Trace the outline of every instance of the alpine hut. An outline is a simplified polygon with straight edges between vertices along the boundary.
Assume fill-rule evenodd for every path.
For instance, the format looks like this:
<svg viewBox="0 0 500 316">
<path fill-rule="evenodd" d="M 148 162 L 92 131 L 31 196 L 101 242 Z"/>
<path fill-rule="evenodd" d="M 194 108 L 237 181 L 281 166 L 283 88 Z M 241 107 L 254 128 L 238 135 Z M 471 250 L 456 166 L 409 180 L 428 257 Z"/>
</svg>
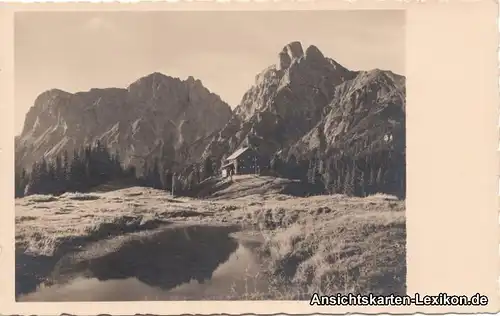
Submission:
<svg viewBox="0 0 500 316">
<path fill-rule="evenodd" d="M 236 174 L 249 174 L 258 173 L 258 156 L 256 151 L 249 147 L 242 147 L 227 157 L 224 163 L 221 167 L 223 177 L 227 177 Z"/>
</svg>

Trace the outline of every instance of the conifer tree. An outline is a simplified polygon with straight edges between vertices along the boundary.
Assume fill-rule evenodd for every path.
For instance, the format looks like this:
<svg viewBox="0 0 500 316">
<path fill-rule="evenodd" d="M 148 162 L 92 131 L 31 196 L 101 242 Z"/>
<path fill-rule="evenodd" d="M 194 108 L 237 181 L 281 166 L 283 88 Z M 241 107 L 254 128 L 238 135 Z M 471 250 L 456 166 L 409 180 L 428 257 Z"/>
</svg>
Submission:
<svg viewBox="0 0 500 316">
<path fill-rule="evenodd" d="M 363 197 L 367 195 L 366 192 L 365 174 L 365 172 L 364 171 L 360 171 L 358 180 L 359 186 L 359 194 Z"/>
<path fill-rule="evenodd" d="M 213 163 L 211 157 L 207 157 L 204 162 L 204 177 L 205 179 L 210 177 L 214 175 Z"/>
</svg>

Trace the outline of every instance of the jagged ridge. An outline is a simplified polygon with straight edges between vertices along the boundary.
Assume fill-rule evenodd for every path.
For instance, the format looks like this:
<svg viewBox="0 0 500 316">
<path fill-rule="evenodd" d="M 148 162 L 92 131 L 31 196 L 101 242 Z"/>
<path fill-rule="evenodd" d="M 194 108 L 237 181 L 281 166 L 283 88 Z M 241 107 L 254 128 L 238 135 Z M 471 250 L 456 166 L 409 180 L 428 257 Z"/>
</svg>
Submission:
<svg viewBox="0 0 500 316">
<path fill-rule="evenodd" d="M 284 47 L 278 55 L 279 59 L 276 65 L 270 66 L 256 76 L 255 84 L 245 93 L 240 104 L 235 110 L 230 122 L 214 137 L 204 153 L 204 157 L 211 156 L 220 158 L 243 145 L 251 145 L 259 149 L 263 155 L 271 155 L 280 149 L 302 155 L 319 148 L 319 142 L 325 146 L 320 151 L 327 151 L 326 147 L 339 146 L 343 138 L 348 138 L 357 133 L 352 128 L 369 131 L 374 123 L 384 121 L 384 128 L 401 123 L 404 119 L 404 108 L 405 100 L 404 77 L 377 69 L 370 71 L 350 71 L 330 58 L 326 58 L 316 46 L 309 46 L 304 53 L 300 42 L 292 42 Z M 386 106 L 396 112 L 403 111 L 389 121 L 389 117 L 377 115 Z M 372 130 L 368 133 L 382 133 L 381 130 Z M 314 141 L 317 135 L 321 135 L 322 140 Z"/>
<path fill-rule="evenodd" d="M 324 55 L 316 46 L 310 46 L 304 51 L 300 42 L 291 42 L 279 52 L 276 64 L 269 66 L 257 75 L 254 82 L 232 113 L 227 105 L 203 86 L 200 81 L 190 77 L 184 81 L 157 73 L 141 78 L 126 89 L 93 89 L 87 92 L 72 94 L 58 90 L 52 90 L 41 94 L 27 116 L 22 135 L 16 139 L 16 158 L 25 165 L 43 156 L 50 157 L 61 152 L 98 139 L 119 152 L 125 163 L 140 166 L 145 159 L 157 157 L 191 173 L 194 167 L 185 168 L 191 163 L 210 157 L 218 164 L 228 155 L 241 146 L 248 145 L 259 151 L 263 161 L 270 161 L 272 157 L 278 157 L 287 163 L 320 160 L 332 166 L 329 171 L 341 168 L 333 166 L 332 158 L 357 162 L 362 155 L 366 166 L 370 160 L 376 167 L 367 167 L 370 173 L 385 171 L 400 184 L 402 180 L 401 169 L 394 174 L 385 169 L 392 167 L 382 161 L 388 157 L 399 157 L 394 162 L 399 168 L 405 160 L 405 78 L 392 72 L 376 69 L 368 71 L 352 71 Z M 349 171 L 345 169 L 338 177 L 343 179 Z"/>
<path fill-rule="evenodd" d="M 138 80 L 125 89 L 114 88 L 102 89 L 92 89 L 86 92 L 70 93 L 56 89 L 45 92 L 38 96 L 33 107 L 27 113 L 22 133 L 16 140 L 16 163 L 29 168 L 30 164 L 42 157 L 51 158 L 66 150 L 70 152 L 81 145 L 100 140 L 113 150 L 118 151 L 126 164 L 135 164 L 140 167 L 145 158 L 153 156 L 168 156 L 171 161 L 186 161 L 190 159 L 198 160 L 206 144 L 202 141 L 226 124 L 231 116 L 231 108 L 217 96 L 204 87 L 200 81 L 190 77 L 183 81 L 178 78 L 174 78 L 158 73 L 153 73 Z"/>
</svg>

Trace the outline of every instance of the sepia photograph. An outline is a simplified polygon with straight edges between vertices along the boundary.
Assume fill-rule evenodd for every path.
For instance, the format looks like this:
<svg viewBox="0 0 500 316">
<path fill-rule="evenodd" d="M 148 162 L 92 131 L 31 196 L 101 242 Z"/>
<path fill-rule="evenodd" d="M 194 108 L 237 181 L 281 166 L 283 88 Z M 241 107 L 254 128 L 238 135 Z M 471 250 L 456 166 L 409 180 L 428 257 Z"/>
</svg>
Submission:
<svg viewBox="0 0 500 316">
<path fill-rule="evenodd" d="M 406 135 L 405 10 L 306 10 L 302 11 L 57 11 L 17 12 L 14 17 L 15 185 L 15 299 L 19 302 L 242 300 L 310 300 L 313 295 L 357 294 L 398 295 L 407 294 L 406 223 Z"/>
</svg>

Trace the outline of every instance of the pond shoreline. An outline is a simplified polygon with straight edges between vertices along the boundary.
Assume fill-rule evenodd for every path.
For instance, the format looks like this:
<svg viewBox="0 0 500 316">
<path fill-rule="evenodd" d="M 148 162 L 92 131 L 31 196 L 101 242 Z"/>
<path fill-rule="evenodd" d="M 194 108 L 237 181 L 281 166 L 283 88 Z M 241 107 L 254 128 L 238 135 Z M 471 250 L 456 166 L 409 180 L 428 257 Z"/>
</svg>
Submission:
<svg viewBox="0 0 500 316">
<path fill-rule="evenodd" d="M 139 188 L 95 194 L 92 199 L 61 197 L 57 199 L 49 197 L 22 198 L 16 200 L 16 298 L 43 286 L 67 284 L 76 278 L 109 282 L 136 278 L 143 285 L 171 289 L 192 280 L 201 283 L 211 279 L 212 274 L 234 253 L 240 244 L 253 253 L 244 255 L 247 261 L 265 262 L 264 272 L 270 284 L 269 288 L 258 287 L 260 292 L 248 299 L 298 300 L 315 292 L 335 293 L 349 290 L 365 293 L 406 293 L 406 223 L 404 202 L 383 196 L 360 198 L 332 195 L 297 198 L 277 194 L 220 200 L 201 200 L 169 197 L 162 191 Z M 244 267 L 246 262 L 236 260 L 239 266 Z M 169 266 L 171 278 L 163 269 Z M 159 245 L 154 242 L 155 238 L 163 239 Z M 199 265 L 189 265 L 190 261 L 198 261 Z M 216 296 L 220 294 L 201 287 L 211 293 Z M 244 295 L 235 295 L 236 299 L 243 299 Z M 193 232 L 190 227 L 201 227 Z M 233 237 L 239 234 L 237 243 Z"/>
</svg>

